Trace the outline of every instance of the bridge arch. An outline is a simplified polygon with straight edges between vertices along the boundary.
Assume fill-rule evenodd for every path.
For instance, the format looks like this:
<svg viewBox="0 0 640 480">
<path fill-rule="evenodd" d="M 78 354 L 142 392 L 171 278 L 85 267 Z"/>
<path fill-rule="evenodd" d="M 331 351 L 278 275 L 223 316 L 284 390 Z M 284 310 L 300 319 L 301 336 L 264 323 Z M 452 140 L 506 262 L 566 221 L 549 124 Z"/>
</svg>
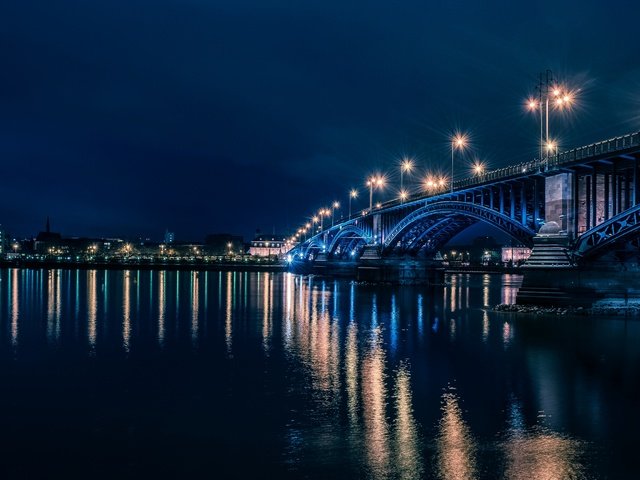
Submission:
<svg viewBox="0 0 640 480">
<path fill-rule="evenodd" d="M 337 248 L 346 246 L 347 250 L 348 250 L 350 246 L 359 243 L 370 243 L 371 237 L 364 230 L 357 226 L 352 224 L 353 225 L 348 225 L 339 230 L 333 237 L 330 242 L 327 252 L 333 254 L 336 252 Z"/>
<path fill-rule="evenodd" d="M 607 251 L 608 248 L 612 248 L 622 243 L 637 239 L 640 234 L 640 203 L 632 208 L 628 209 L 604 222 L 585 232 L 577 238 L 573 249 L 575 256 L 579 259 L 596 256 Z"/>
<path fill-rule="evenodd" d="M 525 225 L 495 210 L 481 205 L 457 201 L 442 201 L 429 204 L 415 210 L 407 215 L 394 226 L 386 236 L 383 247 L 385 251 L 389 251 L 396 247 L 401 241 L 405 240 L 404 247 L 411 251 L 416 250 L 429 243 L 433 249 L 437 249 L 466 228 L 479 221 L 485 222 L 493 226 L 525 245 L 532 246 L 532 240 L 535 232 Z"/>
</svg>

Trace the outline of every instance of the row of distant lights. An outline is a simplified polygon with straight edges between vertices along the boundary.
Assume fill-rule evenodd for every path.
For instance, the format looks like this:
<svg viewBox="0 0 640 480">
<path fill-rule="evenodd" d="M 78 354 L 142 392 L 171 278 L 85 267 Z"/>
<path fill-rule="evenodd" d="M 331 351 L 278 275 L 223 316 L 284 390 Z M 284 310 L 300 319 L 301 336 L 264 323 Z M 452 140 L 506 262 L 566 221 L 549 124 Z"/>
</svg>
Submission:
<svg viewBox="0 0 640 480">
<path fill-rule="evenodd" d="M 554 107 L 562 110 L 571 108 L 574 103 L 576 93 L 565 89 L 557 85 L 552 91 Z M 424 186 L 427 191 L 432 192 L 443 189 L 448 183 L 448 178 L 444 176 L 437 176 L 429 175 L 424 181 Z M 469 138 L 467 134 L 457 133 L 451 137 L 451 144 L 452 150 L 463 150 L 469 145 Z M 369 176 L 366 182 L 367 187 L 373 189 L 383 189 L 386 184 L 386 178 L 380 174 Z M 302 227 L 294 235 L 286 241 L 287 246 L 291 246 L 298 242 L 312 227 L 312 223 L 308 222 Z M 410 158 L 405 158 L 400 165 L 401 174 L 413 172 L 415 165 Z M 328 208 L 321 208 L 318 213 L 312 217 L 313 224 L 319 223 L 323 216 L 331 216 L 332 210 Z M 526 105 L 529 111 L 542 110 L 542 102 L 530 97 Z M 482 175 L 486 169 L 486 165 L 482 162 L 476 160 L 472 166 L 472 170 L 475 175 Z M 545 146 L 548 152 L 557 151 L 558 145 L 556 141 L 548 140 Z M 409 193 L 401 187 L 398 199 L 404 201 L 409 197 Z M 359 194 L 358 189 L 350 189 L 349 194 L 350 199 L 358 198 Z M 333 211 L 341 205 L 336 201 L 332 205 Z M 362 215 L 368 215 L 368 211 L 363 209 Z M 381 208 L 381 203 L 376 203 L 375 208 Z"/>
</svg>

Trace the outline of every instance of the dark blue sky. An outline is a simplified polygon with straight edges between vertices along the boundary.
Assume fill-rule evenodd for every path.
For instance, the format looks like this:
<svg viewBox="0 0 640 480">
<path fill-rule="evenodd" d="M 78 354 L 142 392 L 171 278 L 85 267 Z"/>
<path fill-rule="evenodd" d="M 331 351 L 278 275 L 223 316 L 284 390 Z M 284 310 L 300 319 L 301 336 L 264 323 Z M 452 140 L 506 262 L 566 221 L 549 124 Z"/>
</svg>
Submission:
<svg viewBox="0 0 640 480">
<path fill-rule="evenodd" d="M 640 43 L 637 26 L 640 6 L 628 1 L 535 2 L 321 1 L 105 0 L 6 1 L 0 9 L 0 157 L 2 161 L 0 223 L 18 235 L 34 235 L 49 214 L 54 228 L 66 235 L 120 235 L 160 237 L 167 227 L 181 239 L 202 239 L 207 232 L 237 232 L 249 237 L 258 226 L 264 231 L 297 226 L 304 216 L 335 199 L 345 202 L 347 189 L 362 186 L 365 176 L 376 169 L 391 169 L 403 154 L 413 155 L 422 169 L 446 169 L 449 161 L 447 133 L 457 127 L 473 132 L 474 153 L 494 167 L 534 157 L 538 132 L 536 121 L 523 112 L 522 100 L 532 92 L 539 72 L 548 68 L 580 90 L 580 106 L 571 118 L 554 118 L 551 133 L 567 148 L 640 129 Z"/>
</svg>

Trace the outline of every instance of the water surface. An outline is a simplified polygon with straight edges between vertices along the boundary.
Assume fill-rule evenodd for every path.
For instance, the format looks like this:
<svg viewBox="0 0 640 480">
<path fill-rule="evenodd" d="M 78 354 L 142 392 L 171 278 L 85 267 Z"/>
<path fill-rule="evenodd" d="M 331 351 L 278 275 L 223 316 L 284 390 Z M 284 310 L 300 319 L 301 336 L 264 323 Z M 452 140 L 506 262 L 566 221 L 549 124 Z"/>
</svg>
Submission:
<svg viewBox="0 0 640 480">
<path fill-rule="evenodd" d="M 209 477 L 214 478 L 391 478 L 494 479 L 637 478 L 636 440 L 640 417 L 637 411 L 640 387 L 640 322 L 620 318 L 517 317 L 489 311 L 488 306 L 514 301 L 520 278 L 512 275 L 452 275 L 446 287 L 374 287 L 288 274 L 222 272 L 105 271 L 0 269 L 0 473 L 7 478 Z"/>
</svg>

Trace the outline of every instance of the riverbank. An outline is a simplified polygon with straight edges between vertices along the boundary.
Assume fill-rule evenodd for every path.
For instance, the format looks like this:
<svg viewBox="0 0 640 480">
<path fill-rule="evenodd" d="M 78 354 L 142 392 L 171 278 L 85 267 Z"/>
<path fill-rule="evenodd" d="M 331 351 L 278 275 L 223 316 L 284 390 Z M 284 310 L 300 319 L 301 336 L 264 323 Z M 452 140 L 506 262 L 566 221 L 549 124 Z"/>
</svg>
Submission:
<svg viewBox="0 0 640 480">
<path fill-rule="evenodd" d="M 519 313 L 537 315 L 554 315 L 565 316 L 569 315 L 588 316 L 613 316 L 640 317 L 640 299 L 635 298 L 631 300 L 619 299 L 608 299 L 595 302 L 591 307 L 571 306 L 563 306 L 559 307 L 549 306 L 522 305 L 510 304 L 500 304 L 493 307 L 492 311 L 507 313 Z"/>
<path fill-rule="evenodd" d="M 278 263 L 236 262 L 129 262 L 122 261 L 118 262 L 82 262 L 60 261 L 20 260 L 4 261 L 0 262 L 0 268 L 48 269 L 107 270 L 157 270 L 180 271 L 235 271 L 258 272 L 287 272 L 287 265 Z"/>
</svg>

